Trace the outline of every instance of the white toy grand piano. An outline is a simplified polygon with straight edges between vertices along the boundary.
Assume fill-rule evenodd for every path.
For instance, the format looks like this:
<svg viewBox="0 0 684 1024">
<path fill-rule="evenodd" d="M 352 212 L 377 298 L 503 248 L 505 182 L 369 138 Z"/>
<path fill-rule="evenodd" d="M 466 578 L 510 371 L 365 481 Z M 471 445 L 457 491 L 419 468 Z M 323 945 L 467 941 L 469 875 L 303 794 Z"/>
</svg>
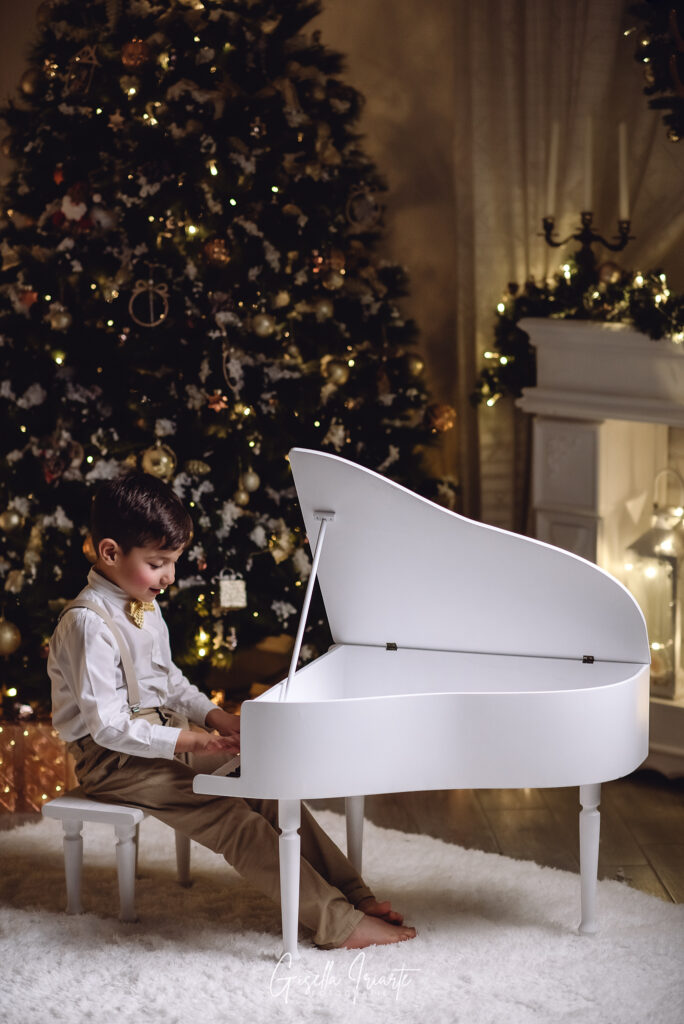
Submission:
<svg viewBox="0 0 684 1024">
<path fill-rule="evenodd" d="M 460 788 L 580 787 L 581 933 L 596 932 L 595 898 L 598 860 L 600 783 L 627 775 L 648 755 L 649 647 L 644 619 L 638 604 L 620 582 L 594 564 L 551 545 L 464 518 L 371 471 L 333 455 L 294 448 L 290 460 L 306 528 L 315 552 L 288 678 L 241 708 L 241 776 L 196 775 L 195 792 L 279 800 L 281 898 L 284 951 L 297 956 L 301 799 L 346 797 L 348 856 L 360 871 L 364 794 Z M 319 579 L 334 645 L 327 653 L 295 672 L 315 576 Z"/>
</svg>

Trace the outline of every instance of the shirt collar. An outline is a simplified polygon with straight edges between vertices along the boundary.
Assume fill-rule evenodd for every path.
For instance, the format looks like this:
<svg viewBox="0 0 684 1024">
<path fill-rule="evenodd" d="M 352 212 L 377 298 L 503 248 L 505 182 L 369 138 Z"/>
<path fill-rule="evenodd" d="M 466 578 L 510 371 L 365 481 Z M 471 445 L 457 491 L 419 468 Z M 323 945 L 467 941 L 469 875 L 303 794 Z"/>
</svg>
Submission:
<svg viewBox="0 0 684 1024">
<path fill-rule="evenodd" d="M 101 595 L 116 599 L 123 602 L 128 602 L 131 596 L 119 586 L 92 567 L 89 572 L 87 579 L 88 585 Z"/>
</svg>

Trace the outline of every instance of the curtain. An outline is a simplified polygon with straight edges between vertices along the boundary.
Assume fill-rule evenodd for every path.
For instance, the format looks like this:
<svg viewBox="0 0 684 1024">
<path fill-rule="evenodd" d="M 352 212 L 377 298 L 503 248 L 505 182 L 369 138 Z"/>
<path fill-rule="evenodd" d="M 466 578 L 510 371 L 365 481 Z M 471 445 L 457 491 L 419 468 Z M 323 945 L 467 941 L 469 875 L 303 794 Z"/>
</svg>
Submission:
<svg viewBox="0 0 684 1024">
<path fill-rule="evenodd" d="M 509 283 L 550 276 L 577 245 L 552 250 L 539 235 L 546 205 L 549 147 L 552 121 L 560 122 L 560 149 L 556 212 L 557 237 L 564 238 L 578 227 L 584 187 L 585 124 L 590 113 L 594 123 L 593 208 L 595 229 L 609 240 L 618 231 L 618 123 L 627 124 L 630 204 L 634 241 L 619 255 L 595 248 L 599 260 L 610 258 L 634 270 L 663 265 L 673 290 L 684 290 L 684 255 L 679 244 L 684 228 L 684 143 L 669 143 L 658 111 L 649 110 L 641 67 L 634 60 L 635 36 L 622 33 L 638 23 L 627 14 L 628 0 L 436 0 L 328 0 L 318 22 L 325 42 L 348 55 L 347 79 L 364 93 L 367 103 L 361 124 L 366 147 L 389 180 L 387 256 L 406 265 L 413 285 L 405 305 L 419 323 L 430 380 L 437 398 L 457 406 L 458 430 L 444 435 L 438 468 L 460 477 L 463 513 L 522 533 L 527 530 L 530 419 L 507 398 L 491 408 L 474 409 L 469 402 L 486 349 L 492 346 L 496 305 Z"/>
</svg>

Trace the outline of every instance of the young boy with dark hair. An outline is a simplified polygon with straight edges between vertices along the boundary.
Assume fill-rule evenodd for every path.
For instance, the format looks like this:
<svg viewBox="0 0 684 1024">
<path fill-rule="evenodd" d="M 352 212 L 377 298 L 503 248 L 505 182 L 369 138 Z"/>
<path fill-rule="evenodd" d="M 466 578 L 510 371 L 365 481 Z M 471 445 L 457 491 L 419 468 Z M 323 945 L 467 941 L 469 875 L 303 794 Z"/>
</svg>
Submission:
<svg viewBox="0 0 684 1024">
<path fill-rule="evenodd" d="M 175 581 L 175 564 L 192 538 L 192 520 L 169 485 L 146 473 L 132 472 L 101 485 L 92 504 L 91 533 L 97 558 L 89 573 L 87 585 L 62 613 L 49 645 L 48 671 L 52 684 L 53 724 L 74 758 L 77 778 L 85 794 L 99 800 L 137 806 L 224 857 L 239 873 L 277 902 L 280 897 L 276 801 L 209 796 L 192 792 L 192 780 L 197 771 L 211 771 L 239 749 L 239 717 L 217 707 L 188 681 L 172 660 L 168 631 L 155 598 Z M 355 948 L 401 941 L 416 934 L 386 902 L 378 902 L 345 856 L 303 807 L 301 832 L 300 921 L 314 932 L 313 940 L 320 948 Z M 130 674 L 138 678 L 139 704 L 129 698 Z M 190 730 L 189 722 L 203 728 Z"/>
</svg>

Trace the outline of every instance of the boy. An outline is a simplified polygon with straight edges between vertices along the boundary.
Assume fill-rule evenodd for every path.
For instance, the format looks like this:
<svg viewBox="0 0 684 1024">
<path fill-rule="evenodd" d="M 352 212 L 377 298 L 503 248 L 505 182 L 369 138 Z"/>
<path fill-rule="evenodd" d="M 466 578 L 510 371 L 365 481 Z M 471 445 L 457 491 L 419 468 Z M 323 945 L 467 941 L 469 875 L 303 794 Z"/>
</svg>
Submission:
<svg viewBox="0 0 684 1024">
<path fill-rule="evenodd" d="M 48 670 L 52 685 L 53 724 L 74 758 L 77 778 L 87 796 L 137 806 L 223 856 L 237 871 L 274 900 L 280 901 L 277 818 L 277 801 L 206 796 L 192 791 L 194 773 L 211 771 L 239 749 L 240 718 L 217 707 L 184 677 L 172 660 L 168 631 L 155 598 L 175 581 L 175 564 L 192 537 L 191 518 L 170 486 L 147 473 L 133 472 L 102 484 L 92 503 L 91 532 L 97 558 L 89 573 L 88 584 L 77 597 L 95 604 L 109 616 L 129 649 L 140 690 L 140 708 L 131 707 L 118 644 L 112 630 L 93 609 L 78 607 L 65 610 L 50 640 Z M 378 903 L 352 865 L 302 806 L 300 921 L 314 932 L 313 940 L 320 948 L 360 948 L 410 939 L 416 934 L 386 902 Z M 205 729 L 189 730 L 189 720 Z"/>
</svg>

